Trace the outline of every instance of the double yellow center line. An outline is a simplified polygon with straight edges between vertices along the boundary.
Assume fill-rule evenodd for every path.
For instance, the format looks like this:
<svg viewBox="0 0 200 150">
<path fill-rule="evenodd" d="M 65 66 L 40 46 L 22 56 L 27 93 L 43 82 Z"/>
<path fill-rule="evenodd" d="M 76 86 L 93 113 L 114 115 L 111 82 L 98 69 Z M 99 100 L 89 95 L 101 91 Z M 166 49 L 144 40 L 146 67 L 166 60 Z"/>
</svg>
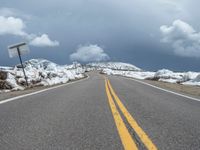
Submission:
<svg viewBox="0 0 200 150">
<path fill-rule="evenodd" d="M 138 136 L 148 150 L 157 150 L 156 146 L 154 144 L 147 135 L 138 124 L 128 111 L 119 98 L 116 94 L 111 85 L 109 80 L 105 78 L 105 84 L 106 92 L 111 110 L 119 135 L 125 150 L 138 150 L 137 146 L 135 143 L 124 122 L 115 104 L 115 101 L 118 106 L 120 110 L 128 122 L 129 124 Z M 113 95 L 113 99 L 112 97 Z"/>
</svg>

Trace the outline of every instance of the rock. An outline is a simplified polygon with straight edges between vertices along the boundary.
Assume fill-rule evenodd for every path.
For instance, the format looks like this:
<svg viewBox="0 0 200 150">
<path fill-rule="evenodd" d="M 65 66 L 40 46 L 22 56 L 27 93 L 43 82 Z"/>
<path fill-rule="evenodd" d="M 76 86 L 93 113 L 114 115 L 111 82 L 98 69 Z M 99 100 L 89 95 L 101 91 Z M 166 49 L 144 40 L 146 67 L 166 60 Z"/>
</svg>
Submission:
<svg viewBox="0 0 200 150">
<path fill-rule="evenodd" d="M 17 80 L 17 84 L 19 84 L 21 86 L 26 86 L 26 80 L 24 78 L 20 78 Z"/>
<path fill-rule="evenodd" d="M 12 88 L 12 86 L 5 80 L 0 80 L 0 90 L 4 90 L 7 89 L 11 90 Z"/>
<path fill-rule="evenodd" d="M 0 80 L 6 80 L 7 78 L 7 72 L 3 71 L 0 71 Z"/>
<path fill-rule="evenodd" d="M 37 84 L 41 82 L 41 79 L 34 79 L 30 81 L 31 85 L 33 85 Z"/>
</svg>

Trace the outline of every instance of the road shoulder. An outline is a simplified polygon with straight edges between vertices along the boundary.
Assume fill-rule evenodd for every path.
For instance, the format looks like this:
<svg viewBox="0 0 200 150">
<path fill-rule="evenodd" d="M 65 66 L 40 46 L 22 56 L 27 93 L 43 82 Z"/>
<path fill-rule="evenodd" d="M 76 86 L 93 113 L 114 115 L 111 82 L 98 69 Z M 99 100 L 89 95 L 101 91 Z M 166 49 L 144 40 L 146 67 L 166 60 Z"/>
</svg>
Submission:
<svg viewBox="0 0 200 150">
<path fill-rule="evenodd" d="M 25 97 L 31 95 L 32 95 L 46 91 L 57 88 L 78 82 L 85 80 L 89 78 L 89 75 L 88 74 L 83 78 L 71 81 L 67 83 L 54 85 L 52 86 L 41 86 L 30 88 L 20 91 L 14 91 L 2 93 L 0 93 L 0 103 L 2 103 L 2 101 L 3 101 L 14 98 L 18 99 L 19 96 L 19 98 L 21 97 Z"/>
</svg>

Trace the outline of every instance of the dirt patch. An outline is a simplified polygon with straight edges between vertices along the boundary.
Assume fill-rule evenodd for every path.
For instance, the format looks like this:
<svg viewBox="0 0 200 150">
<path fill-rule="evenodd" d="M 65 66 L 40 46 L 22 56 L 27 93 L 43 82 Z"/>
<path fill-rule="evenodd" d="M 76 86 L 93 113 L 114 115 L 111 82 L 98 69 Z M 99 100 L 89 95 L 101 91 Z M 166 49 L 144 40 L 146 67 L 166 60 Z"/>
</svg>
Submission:
<svg viewBox="0 0 200 150">
<path fill-rule="evenodd" d="M 194 96 L 192 97 L 200 98 L 200 87 L 198 86 L 180 85 L 182 84 L 180 84 L 168 83 L 159 81 L 143 80 L 144 81 L 150 84 L 166 89 L 180 93 L 185 94 L 189 96 Z"/>
</svg>

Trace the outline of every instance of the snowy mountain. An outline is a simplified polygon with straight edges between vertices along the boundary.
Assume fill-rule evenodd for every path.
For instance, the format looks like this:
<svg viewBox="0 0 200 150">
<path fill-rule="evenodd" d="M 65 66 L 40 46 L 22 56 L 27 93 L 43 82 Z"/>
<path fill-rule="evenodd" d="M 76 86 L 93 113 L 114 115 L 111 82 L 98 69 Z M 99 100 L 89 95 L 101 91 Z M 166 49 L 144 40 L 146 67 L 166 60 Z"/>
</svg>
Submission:
<svg viewBox="0 0 200 150">
<path fill-rule="evenodd" d="M 128 63 L 116 62 L 98 62 L 100 63 L 96 62 L 98 63 L 90 63 L 85 66 L 89 67 L 93 68 L 91 67 L 98 69 L 106 69 L 119 70 L 134 71 L 141 71 L 141 69 L 133 65 Z"/>
</svg>

